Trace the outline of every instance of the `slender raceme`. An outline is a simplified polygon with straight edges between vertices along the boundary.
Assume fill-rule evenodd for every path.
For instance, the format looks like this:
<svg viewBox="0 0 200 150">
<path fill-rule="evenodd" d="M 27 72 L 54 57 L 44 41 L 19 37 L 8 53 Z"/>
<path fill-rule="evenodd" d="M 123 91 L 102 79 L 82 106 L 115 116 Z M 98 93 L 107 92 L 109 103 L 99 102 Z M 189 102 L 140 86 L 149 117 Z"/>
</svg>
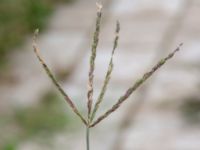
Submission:
<svg viewBox="0 0 200 150">
<path fill-rule="evenodd" d="M 69 97 L 64 91 L 60 85 L 57 81 L 53 74 L 52 74 L 50 70 L 44 61 L 39 53 L 39 48 L 37 46 L 36 41 L 36 37 L 38 34 L 39 30 L 37 29 L 35 32 L 33 40 L 33 48 L 36 55 L 39 61 L 42 65 L 47 74 L 52 81 L 53 83 L 57 88 L 62 95 L 65 99 L 66 101 L 72 109 L 76 115 L 80 118 L 85 125 L 87 125 L 87 123 L 83 116 L 80 113 L 72 101 Z"/>
<path fill-rule="evenodd" d="M 90 123 L 90 117 L 92 108 L 93 96 L 93 90 L 94 92 L 93 85 L 94 76 L 95 62 L 97 48 L 99 41 L 99 36 L 101 23 L 102 9 L 102 5 L 98 3 L 96 3 L 98 9 L 97 13 L 96 26 L 95 31 L 93 36 L 93 40 L 91 52 L 90 61 L 89 76 L 88 87 L 88 91 L 87 96 L 88 100 L 87 104 L 88 110 L 88 123 Z"/>
<path fill-rule="evenodd" d="M 109 83 L 113 69 L 114 66 L 113 61 L 113 57 L 116 49 L 118 45 L 119 35 L 120 28 L 120 24 L 118 20 L 116 23 L 116 26 L 115 35 L 113 49 L 111 55 L 111 56 L 109 64 L 105 78 L 101 91 L 95 104 L 95 106 L 92 112 L 91 119 L 92 122 L 96 114 L 97 110 L 98 110 L 101 103 L 102 102 L 107 89 L 107 87 Z"/>
<path fill-rule="evenodd" d="M 127 100 L 130 95 L 136 90 L 148 79 L 161 67 L 170 59 L 175 55 L 175 53 L 179 51 L 181 46 L 184 44 L 181 43 L 175 50 L 166 57 L 165 58 L 160 60 L 150 71 L 144 74 L 142 78 L 137 81 L 136 82 L 135 84 L 126 91 L 124 95 L 120 97 L 116 104 L 113 105 L 112 108 L 111 108 L 102 115 L 95 121 L 94 122 L 90 127 L 93 127 L 99 123 L 104 119 L 110 115 L 110 114 L 118 109 L 125 100 Z"/>
</svg>

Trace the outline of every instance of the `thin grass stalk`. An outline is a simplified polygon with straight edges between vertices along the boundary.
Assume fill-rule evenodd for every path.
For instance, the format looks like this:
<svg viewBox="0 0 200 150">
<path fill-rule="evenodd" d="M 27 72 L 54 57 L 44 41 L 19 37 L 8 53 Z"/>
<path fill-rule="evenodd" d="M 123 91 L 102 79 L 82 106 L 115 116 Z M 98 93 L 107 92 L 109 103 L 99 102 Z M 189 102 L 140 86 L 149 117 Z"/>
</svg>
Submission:
<svg viewBox="0 0 200 150">
<path fill-rule="evenodd" d="M 36 38 L 38 34 L 39 30 L 37 29 L 35 32 L 33 40 L 33 46 L 34 52 L 36 55 L 39 61 L 42 65 L 47 74 L 53 83 L 57 88 L 62 95 L 65 99 L 67 103 L 68 103 L 70 107 L 73 111 L 82 121 L 86 126 L 87 124 L 87 123 L 83 116 L 80 113 L 72 101 L 69 97 L 64 91 L 63 89 L 54 76 L 51 71 L 48 67 L 47 65 L 42 58 L 39 52 L 39 48 L 37 46 L 36 42 Z"/>
<path fill-rule="evenodd" d="M 144 74 L 142 78 L 136 81 L 134 85 L 127 90 L 124 95 L 120 97 L 116 104 L 115 104 L 107 111 L 102 115 L 95 121 L 89 126 L 92 127 L 93 127 L 109 116 L 109 115 L 118 109 L 124 101 L 128 99 L 131 94 L 136 90 L 148 79 L 161 67 L 170 59 L 175 55 L 175 53 L 179 51 L 181 46 L 184 44 L 181 43 L 175 50 L 166 57 L 165 58 L 160 60 L 150 71 Z"/>
<path fill-rule="evenodd" d="M 88 123 L 89 123 L 92 106 L 93 98 L 93 86 L 94 74 L 95 64 L 96 52 L 99 40 L 100 26 L 101 22 L 102 10 L 102 5 L 98 3 L 96 3 L 98 9 L 97 13 L 96 24 L 95 31 L 93 36 L 93 40 L 91 52 L 90 61 L 89 76 L 88 87 L 88 91 L 87 96 L 88 100 L 87 104 L 88 110 Z"/>
<path fill-rule="evenodd" d="M 113 61 L 113 57 L 116 49 L 118 45 L 119 35 L 120 28 L 120 24 L 118 20 L 116 23 L 116 27 L 115 34 L 114 43 L 112 51 L 111 56 L 109 63 L 109 64 L 105 78 L 103 85 L 101 89 L 101 91 L 95 104 L 95 106 L 92 112 L 91 119 L 92 122 L 94 118 L 101 103 L 102 102 L 107 89 L 107 87 L 109 83 L 113 69 L 114 66 Z"/>
<path fill-rule="evenodd" d="M 86 130 L 86 150 L 90 150 L 90 129 L 87 125 Z"/>
</svg>

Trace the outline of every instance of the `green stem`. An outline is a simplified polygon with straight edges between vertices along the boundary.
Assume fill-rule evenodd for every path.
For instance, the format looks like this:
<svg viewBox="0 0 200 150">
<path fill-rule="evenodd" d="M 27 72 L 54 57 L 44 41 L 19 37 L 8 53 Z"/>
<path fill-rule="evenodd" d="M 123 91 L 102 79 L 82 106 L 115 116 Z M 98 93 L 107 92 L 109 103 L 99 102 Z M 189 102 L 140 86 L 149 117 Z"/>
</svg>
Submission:
<svg viewBox="0 0 200 150">
<path fill-rule="evenodd" d="M 89 150 L 90 150 L 90 131 L 89 133 L 90 129 L 88 126 L 86 129 L 86 149 Z"/>
</svg>

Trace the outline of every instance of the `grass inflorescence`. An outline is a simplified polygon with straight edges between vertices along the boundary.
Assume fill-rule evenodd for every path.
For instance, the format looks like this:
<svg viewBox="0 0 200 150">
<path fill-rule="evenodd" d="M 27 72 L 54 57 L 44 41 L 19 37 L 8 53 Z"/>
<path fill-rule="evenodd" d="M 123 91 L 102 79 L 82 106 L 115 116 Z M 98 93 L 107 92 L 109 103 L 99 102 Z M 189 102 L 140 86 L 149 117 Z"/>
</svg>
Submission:
<svg viewBox="0 0 200 150">
<path fill-rule="evenodd" d="M 180 50 L 181 44 L 172 52 L 162 59 L 154 66 L 153 66 L 151 70 L 147 72 L 130 87 L 124 93 L 113 106 L 104 113 L 101 115 L 95 120 L 96 114 L 97 110 L 98 111 L 103 100 L 110 80 L 114 65 L 113 60 L 113 56 L 114 58 L 115 51 L 118 45 L 119 35 L 120 29 L 120 25 L 119 21 L 116 22 L 115 37 L 114 36 L 113 48 L 111 53 L 111 57 L 109 62 L 108 67 L 102 87 L 96 102 L 93 108 L 93 92 L 94 90 L 93 85 L 94 79 L 95 61 L 97 49 L 99 41 L 99 37 L 101 25 L 102 11 L 102 5 L 98 3 L 97 4 L 97 15 L 95 31 L 93 37 L 93 41 L 91 50 L 91 54 L 89 64 L 88 87 L 87 98 L 87 116 L 88 117 L 84 118 L 84 115 L 80 113 L 78 109 L 73 102 L 73 101 L 65 92 L 57 81 L 56 79 L 44 61 L 39 53 L 39 49 L 37 46 L 36 41 L 36 37 L 38 33 L 38 31 L 35 32 L 34 39 L 33 47 L 36 55 L 43 67 L 54 84 L 61 94 L 62 94 L 66 101 L 74 112 L 80 119 L 86 127 L 86 136 L 87 150 L 89 150 L 89 134 L 90 128 L 94 127 L 118 109 L 121 105 L 123 103 L 129 98 L 131 94 L 139 88 L 144 83 L 159 69 Z"/>
</svg>

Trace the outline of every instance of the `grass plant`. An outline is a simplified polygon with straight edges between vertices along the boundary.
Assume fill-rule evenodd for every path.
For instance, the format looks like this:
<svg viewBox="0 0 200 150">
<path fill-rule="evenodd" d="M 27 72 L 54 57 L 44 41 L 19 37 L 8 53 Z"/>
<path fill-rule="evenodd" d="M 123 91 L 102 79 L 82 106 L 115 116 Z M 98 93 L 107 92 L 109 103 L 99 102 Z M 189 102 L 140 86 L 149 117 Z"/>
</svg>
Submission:
<svg viewBox="0 0 200 150">
<path fill-rule="evenodd" d="M 120 26 L 120 24 L 118 20 L 116 23 L 115 36 L 114 38 L 113 47 L 110 60 L 106 74 L 104 82 L 99 95 L 93 108 L 93 101 L 94 103 L 93 95 L 94 89 L 93 85 L 94 77 L 95 63 L 97 47 L 98 47 L 99 37 L 101 26 L 102 9 L 102 5 L 98 3 L 97 4 L 97 14 L 95 31 L 93 37 L 93 42 L 91 48 L 91 54 L 89 64 L 89 73 L 87 99 L 87 117 L 84 117 L 84 114 L 81 114 L 78 109 L 73 102 L 73 101 L 68 95 L 62 88 L 60 84 L 57 81 L 55 77 L 45 62 L 40 54 L 39 48 L 38 47 L 36 43 L 36 38 L 38 34 L 39 30 L 38 29 L 35 31 L 33 43 L 33 48 L 36 55 L 39 61 L 42 65 L 47 74 L 61 94 L 62 94 L 64 98 L 72 110 L 80 119 L 85 126 L 86 128 L 86 150 L 90 150 L 90 130 L 94 127 L 100 123 L 110 115 L 116 111 L 121 105 L 123 103 L 128 99 L 130 95 L 140 87 L 146 81 L 159 69 L 180 50 L 181 44 L 172 52 L 162 59 L 156 64 L 152 68 L 151 70 L 147 72 L 130 87 L 125 91 L 125 92 L 118 100 L 114 105 L 105 112 L 96 118 L 96 113 L 99 109 L 99 107 L 103 100 L 106 92 L 107 86 L 109 83 L 111 76 L 112 71 L 114 66 L 113 61 L 113 57 L 115 53 L 115 51 L 118 45 Z"/>
</svg>

